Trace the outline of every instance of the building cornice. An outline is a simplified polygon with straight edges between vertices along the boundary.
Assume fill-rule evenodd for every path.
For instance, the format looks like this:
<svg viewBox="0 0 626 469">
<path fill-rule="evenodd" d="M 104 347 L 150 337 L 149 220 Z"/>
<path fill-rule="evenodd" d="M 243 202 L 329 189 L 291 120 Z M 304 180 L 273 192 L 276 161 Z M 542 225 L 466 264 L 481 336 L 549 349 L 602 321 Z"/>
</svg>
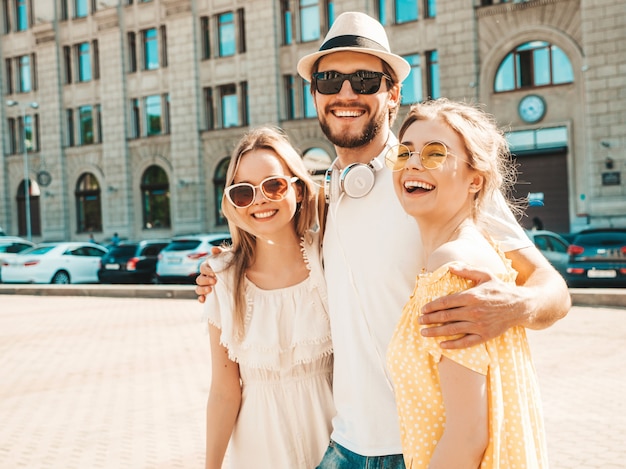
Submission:
<svg viewBox="0 0 626 469">
<path fill-rule="evenodd" d="M 476 9 L 476 14 L 478 18 L 504 14 L 509 12 L 522 10 L 565 2 L 569 2 L 569 0 L 529 0 L 525 1 L 512 3 L 504 3 L 488 6 L 483 6 Z"/>
</svg>

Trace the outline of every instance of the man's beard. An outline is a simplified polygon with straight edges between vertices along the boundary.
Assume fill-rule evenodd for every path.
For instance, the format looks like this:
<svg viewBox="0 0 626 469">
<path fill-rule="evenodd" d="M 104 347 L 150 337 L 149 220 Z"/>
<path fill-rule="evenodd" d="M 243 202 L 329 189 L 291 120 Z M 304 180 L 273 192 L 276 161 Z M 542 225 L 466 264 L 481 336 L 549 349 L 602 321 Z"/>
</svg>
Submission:
<svg viewBox="0 0 626 469">
<path fill-rule="evenodd" d="M 343 133 L 334 134 L 326 120 L 319 119 L 320 126 L 327 139 L 334 145 L 340 148 L 350 148 L 350 149 L 362 147 L 370 142 L 380 133 L 387 115 L 387 114 L 381 111 L 373 120 L 369 121 L 360 134 L 356 135 L 351 135 Z"/>
</svg>

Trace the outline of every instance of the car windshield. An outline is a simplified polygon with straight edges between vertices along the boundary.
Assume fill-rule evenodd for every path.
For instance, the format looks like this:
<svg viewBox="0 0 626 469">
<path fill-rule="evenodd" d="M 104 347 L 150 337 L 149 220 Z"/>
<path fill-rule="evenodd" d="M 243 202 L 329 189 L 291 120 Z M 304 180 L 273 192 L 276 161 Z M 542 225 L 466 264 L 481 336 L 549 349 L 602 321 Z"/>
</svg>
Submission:
<svg viewBox="0 0 626 469">
<path fill-rule="evenodd" d="M 178 240 L 174 241 L 165 248 L 166 251 L 181 251 L 192 250 L 196 248 L 200 245 L 201 241 L 194 239 L 186 239 L 184 240 Z"/>
<path fill-rule="evenodd" d="M 39 247 L 34 247 L 21 252 L 20 254 L 27 255 L 41 255 L 45 254 L 55 248 L 55 246 L 37 246 Z"/>
<path fill-rule="evenodd" d="M 118 246 L 112 249 L 109 254 L 109 257 L 133 257 L 136 250 L 136 245 L 121 245 L 123 246 Z"/>
<path fill-rule="evenodd" d="M 575 241 L 575 244 L 593 245 L 600 246 L 620 246 L 626 244 L 626 231 L 620 232 L 607 231 L 605 232 L 583 233 L 578 236 Z"/>
</svg>

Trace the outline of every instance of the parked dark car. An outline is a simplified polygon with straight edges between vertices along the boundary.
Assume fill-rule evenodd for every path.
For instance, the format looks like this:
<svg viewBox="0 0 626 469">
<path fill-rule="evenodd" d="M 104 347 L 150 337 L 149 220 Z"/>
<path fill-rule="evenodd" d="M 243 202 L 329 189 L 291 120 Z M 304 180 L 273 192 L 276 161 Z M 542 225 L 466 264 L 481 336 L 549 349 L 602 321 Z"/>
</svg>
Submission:
<svg viewBox="0 0 626 469">
<path fill-rule="evenodd" d="M 158 240 L 128 241 L 122 241 L 116 246 L 112 246 L 107 254 L 102 258 L 100 267 L 98 271 L 98 277 L 101 283 L 112 284 L 156 283 L 156 264 L 160 251 L 169 244 L 170 240 L 166 239 L 156 239 Z"/>
<path fill-rule="evenodd" d="M 584 230 L 577 234 L 568 248 L 568 252 L 570 256 L 569 263 L 567 270 L 566 281 L 570 287 L 619 287 L 626 288 L 626 229 L 608 228 Z"/>
</svg>

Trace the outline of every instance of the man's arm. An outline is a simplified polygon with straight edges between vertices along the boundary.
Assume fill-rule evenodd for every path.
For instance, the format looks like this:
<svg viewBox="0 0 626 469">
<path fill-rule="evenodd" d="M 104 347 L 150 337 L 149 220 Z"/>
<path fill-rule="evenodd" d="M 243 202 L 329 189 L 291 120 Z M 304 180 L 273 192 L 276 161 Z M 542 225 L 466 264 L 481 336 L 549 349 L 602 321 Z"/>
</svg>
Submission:
<svg viewBox="0 0 626 469">
<path fill-rule="evenodd" d="M 513 326 L 521 326 L 533 329 L 542 329 L 548 327 L 566 315 L 571 307 L 571 299 L 565 281 L 534 246 L 505 253 L 518 273 L 517 287 L 501 281 L 485 270 L 461 267 L 451 268 L 452 272 L 462 277 L 473 280 L 477 285 L 466 291 L 434 300 L 423 307 L 420 323 L 426 325 L 439 324 L 422 330 L 423 335 L 432 337 L 461 334 L 465 334 L 461 338 L 451 341 L 442 342 L 442 347 L 453 349 L 463 348 L 482 343 L 498 336 Z"/>
</svg>

